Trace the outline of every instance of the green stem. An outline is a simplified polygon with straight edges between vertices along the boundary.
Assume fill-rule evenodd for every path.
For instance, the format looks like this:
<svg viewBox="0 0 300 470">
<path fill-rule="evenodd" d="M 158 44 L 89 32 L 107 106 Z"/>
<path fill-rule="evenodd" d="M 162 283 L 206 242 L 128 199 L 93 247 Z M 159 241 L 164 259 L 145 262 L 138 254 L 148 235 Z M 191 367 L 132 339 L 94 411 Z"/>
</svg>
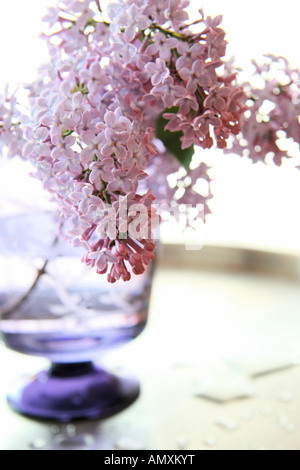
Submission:
<svg viewBox="0 0 300 470">
<path fill-rule="evenodd" d="M 86 177 L 90 175 L 91 171 L 88 167 L 87 169 L 83 170 L 79 177 L 78 176 L 79 181 L 83 181 Z"/>
<path fill-rule="evenodd" d="M 102 8 L 101 7 L 100 0 L 95 0 L 98 10 L 102 13 Z"/>
<path fill-rule="evenodd" d="M 100 179 L 101 181 L 102 187 L 100 191 L 101 194 L 101 191 L 104 196 L 107 204 L 111 206 L 111 200 L 109 195 L 107 191 L 106 190 L 107 186 L 107 182 L 106 184 L 100 175 Z"/>
<path fill-rule="evenodd" d="M 111 200 L 109 195 L 107 191 L 105 190 L 103 191 L 106 201 L 106 202 L 110 207 L 111 205 Z"/>
<path fill-rule="evenodd" d="M 197 89 L 196 94 L 197 95 L 199 99 L 198 98 L 199 108 L 199 113 L 201 114 L 203 113 L 203 109 L 204 97 L 203 98 L 202 94 L 199 89 Z M 203 92 L 203 89 L 202 90 Z"/>
<path fill-rule="evenodd" d="M 153 31 L 156 30 L 158 30 L 167 36 L 170 36 L 184 41 L 188 41 L 191 37 L 192 36 L 188 36 L 172 31 L 173 30 L 166 29 L 154 23 L 148 28 Z"/>
<path fill-rule="evenodd" d="M 0 315 L 1 320 L 5 320 L 12 313 L 25 302 L 32 292 L 36 287 L 40 278 L 46 273 L 46 268 L 49 262 L 49 260 L 45 260 L 41 268 L 37 270 L 37 273 L 35 278 L 32 284 L 26 293 L 14 304 L 1 314 Z M 58 241 L 58 237 L 56 237 L 54 241 L 52 246 L 54 247 L 56 245 Z"/>
<path fill-rule="evenodd" d="M 69 136 L 73 133 L 73 130 L 63 130 L 62 133 L 62 138 L 64 139 Z"/>
</svg>

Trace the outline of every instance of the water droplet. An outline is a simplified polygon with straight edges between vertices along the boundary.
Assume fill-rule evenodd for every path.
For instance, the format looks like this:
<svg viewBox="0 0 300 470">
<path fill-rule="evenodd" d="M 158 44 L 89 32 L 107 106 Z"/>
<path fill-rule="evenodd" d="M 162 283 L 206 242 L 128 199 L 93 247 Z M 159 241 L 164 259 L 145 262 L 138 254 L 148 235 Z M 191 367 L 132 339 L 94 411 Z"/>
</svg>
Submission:
<svg viewBox="0 0 300 470">
<path fill-rule="evenodd" d="M 260 413 L 265 416 L 271 416 L 273 414 L 273 410 L 271 406 L 270 405 L 266 405 L 261 408 Z"/>
<path fill-rule="evenodd" d="M 278 420 L 281 427 L 284 428 L 286 427 L 289 421 L 288 416 L 284 414 L 280 416 L 279 416 Z"/>
<path fill-rule="evenodd" d="M 55 437 L 55 443 L 61 447 L 73 448 L 77 449 L 79 448 L 91 446 L 95 441 L 94 437 L 92 435 L 88 434 L 82 434 L 72 435 L 74 436 L 60 434 L 56 436 Z"/>
<path fill-rule="evenodd" d="M 115 449 L 122 450 L 143 450 L 146 448 L 138 442 L 133 439 L 125 437 L 121 437 L 114 441 L 113 445 Z"/>
<path fill-rule="evenodd" d="M 85 440 L 87 445 L 92 445 L 95 441 L 95 437 L 90 434 L 86 434 L 85 436 Z"/>
<path fill-rule="evenodd" d="M 60 430 L 59 426 L 53 425 L 50 427 L 50 431 L 52 434 L 56 434 L 60 432 Z"/>
<path fill-rule="evenodd" d="M 277 399 L 282 402 L 285 403 L 290 403 L 292 402 L 294 397 L 292 393 L 287 391 L 280 391 L 277 396 Z"/>
<path fill-rule="evenodd" d="M 209 447 L 213 447 L 216 446 L 217 442 L 217 439 L 214 437 L 212 436 L 210 436 L 208 437 L 203 440 L 203 444 Z"/>
<path fill-rule="evenodd" d="M 295 425 L 291 423 L 289 424 L 287 424 L 286 428 L 285 428 L 287 432 L 292 433 L 295 431 Z"/>
<path fill-rule="evenodd" d="M 70 424 L 66 426 L 66 434 L 70 437 L 74 437 L 76 434 L 77 430 L 75 425 L 71 424 Z"/>
<path fill-rule="evenodd" d="M 204 397 L 219 402 L 225 402 L 241 398 L 252 397 L 257 393 L 253 381 L 242 371 L 236 367 L 226 365 L 219 367 L 209 375 L 202 377 L 195 382 L 194 388 L 193 392 L 194 396 Z"/>
<path fill-rule="evenodd" d="M 176 439 L 176 445 L 178 450 L 185 450 L 187 447 L 189 443 L 188 439 L 185 437 L 180 437 Z"/>
<path fill-rule="evenodd" d="M 120 437 L 120 431 L 113 426 L 111 426 L 110 430 L 110 434 L 111 438 L 115 440 Z"/>
<path fill-rule="evenodd" d="M 46 439 L 42 438 L 38 438 L 30 442 L 29 446 L 33 449 L 38 450 L 42 449 L 46 447 L 47 443 Z"/>
<path fill-rule="evenodd" d="M 220 427 L 227 430 L 231 431 L 235 431 L 239 429 L 240 425 L 241 424 L 237 421 L 230 419 L 222 417 L 215 420 L 215 424 Z"/>
<path fill-rule="evenodd" d="M 253 417 L 253 415 L 251 411 L 245 410 L 247 411 L 244 411 L 241 415 L 241 419 L 245 421 L 250 421 Z"/>
<path fill-rule="evenodd" d="M 292 364 L 295 365 L 299 365 L 300 363 L 300 352 L 296 351 L 298 352 L 295 352 L 292 356 Z"/>
</svg>

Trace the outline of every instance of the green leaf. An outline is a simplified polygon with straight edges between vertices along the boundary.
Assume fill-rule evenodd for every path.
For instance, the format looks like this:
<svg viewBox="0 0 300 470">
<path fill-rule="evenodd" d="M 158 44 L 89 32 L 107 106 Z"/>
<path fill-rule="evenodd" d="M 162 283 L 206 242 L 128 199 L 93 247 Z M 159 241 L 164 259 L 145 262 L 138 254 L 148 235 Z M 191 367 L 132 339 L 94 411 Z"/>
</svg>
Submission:
<svg viewBox="0 0 300 470">
<path fill-rule="evenodd" d="M 170 113 L 177 114 L 178 110 L 178 107 L 174 107 L 169 109 L 165 109 L 159 117 L 157 121 L 156 128 L 156 137 L 161 140 L 168 151 L 188 170 L 194 153 L 194 145 L 193 145 L 186 149 L 181 149 L 181 143 L 180 139 L 183 135 L 183 132 L 181 131 L 172 132 L 164 129 L 166 125 L 169 121 L 163 118 L 163 113 Z"/>
</svg>

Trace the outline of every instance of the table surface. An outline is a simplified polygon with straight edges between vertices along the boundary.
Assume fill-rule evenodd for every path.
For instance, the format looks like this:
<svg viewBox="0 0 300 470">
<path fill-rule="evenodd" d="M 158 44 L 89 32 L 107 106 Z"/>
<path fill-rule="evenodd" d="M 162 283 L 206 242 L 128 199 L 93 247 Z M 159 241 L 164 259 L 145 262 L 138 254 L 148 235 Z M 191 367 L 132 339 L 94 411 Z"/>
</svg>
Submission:
<svg viewBox="0 0 300 470">
<path fill-rule="evenodd" d="M 142 389 L 139 399 L 129 408 L 116 416 L 100 421 L 83 421 L 72 424 L 59 424 L 32 420 L 14 413 L 6 404 L 5 393 L 11 381 L 21 374 L 35 372 L 48 364 L 44 359 L 21 355 L 0 346 L 0 369 L 1 373 L 0 394 L 0 450 L 42 449 L 130 449 L 172 450 L 179 449 L 223 450 L 300 450 L 300 368 L 300 294 L 299 281 L 276 279 L 254 273 L 209 271 L 202 269 L 178 269 L 159 267 L 155 275 L 149 323 L 142 335 L 131 343 L 111 353 L 105 362 L 111 369 L 126 368 L 140 378 Z"/>
</svg>

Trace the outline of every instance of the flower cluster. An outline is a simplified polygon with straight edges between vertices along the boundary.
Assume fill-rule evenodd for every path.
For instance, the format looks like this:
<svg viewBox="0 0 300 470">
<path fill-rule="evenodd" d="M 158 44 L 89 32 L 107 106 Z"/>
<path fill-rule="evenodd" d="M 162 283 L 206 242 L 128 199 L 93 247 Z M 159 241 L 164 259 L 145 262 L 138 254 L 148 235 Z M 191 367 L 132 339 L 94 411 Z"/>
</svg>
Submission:
<svg viewBox="0 0 300 470">
<path fill-rule="evenodd" d="M 248 107 L 241 133 L 236 137 L 230 150 L 242 156 L 247 156 L 255 163 L 259 161 L 265 162 L 267 158 L 271 157 L 276 165 L 281 166 L 283 157 L 290 157 L 285 148 L 287 139 L 300 145 L 300 124 L 299 120 L 300 110 L 300 74 L 298 70 L 292 69 L 286 58 L 268 55 L 262 66 L 253 61 L 255 71 L 252 82 L 244 85 L 248 98 L 247 103 Z"/>
<path fill-rule="evenodd" d="M 18 111 L 17 100 L 15 94 L 10 94 L 7 87 L 3 96 L 0 95 L 0 153 L 8 158 L 22 155 L 22 147 L 25 142 L 20 124 L 21 114 L 19 110 Z"/>
<path fill-rule="evenodd" d="M 224 68 L 226 46 L 225 33 L 220 27 L 221 17 L 205 18 L 201 10 L 195 22 L 188 24 L 187 0 L 129 0 L 110 3 L 107 12 L 103 13 L 99 0 L 62 0 L 57 8 L 50 8 L 45 19 L 49 27 L 44 36 L 48 42 L 51 59 L 49 63 L 41 68 L 39 78 L 29 87 L 30 121 L 23 126 L 26 141 L 21 154 L 36 164 L 36 175 L 58 203 L 60 212 L 69 223 L 69 236 L 74 244 L 85 247 L 84 262 L 101 273 L 108 272 L 108 281 L 130 280 L 130 272 L 141 274 L 153 257 L 154 244 L 152 240 L 153 219 L 157 221 L 153 205 L 154 197 L 159 201 L 177 199 L 178 203 L 203 204 L 207 214 L 210 191 L 204 196 L 197 192 L 197 180 L 210 181 L 206 164 L 190 167 L 194 144 L 206 149 L 216 144 L 218 148 L 225 148 L 230 135 L 237 135 L 241 128 L 245 97 L 243 89 L 236 85 L 236 75 L 228 62 Z M 128 208 L 125 225 L 135 224 L 139 226 L 134 235 L 123 236 L 124 217 L 121 209 L 125 203 Z M 109 206 L 118 220 L 116 230 L 112 233 Z M 167 177 L 171 174 L 177 174 L 175 186 L 169 185 Z M 145 211 L 137 210 L 143 204 Z"/>
</svg>

